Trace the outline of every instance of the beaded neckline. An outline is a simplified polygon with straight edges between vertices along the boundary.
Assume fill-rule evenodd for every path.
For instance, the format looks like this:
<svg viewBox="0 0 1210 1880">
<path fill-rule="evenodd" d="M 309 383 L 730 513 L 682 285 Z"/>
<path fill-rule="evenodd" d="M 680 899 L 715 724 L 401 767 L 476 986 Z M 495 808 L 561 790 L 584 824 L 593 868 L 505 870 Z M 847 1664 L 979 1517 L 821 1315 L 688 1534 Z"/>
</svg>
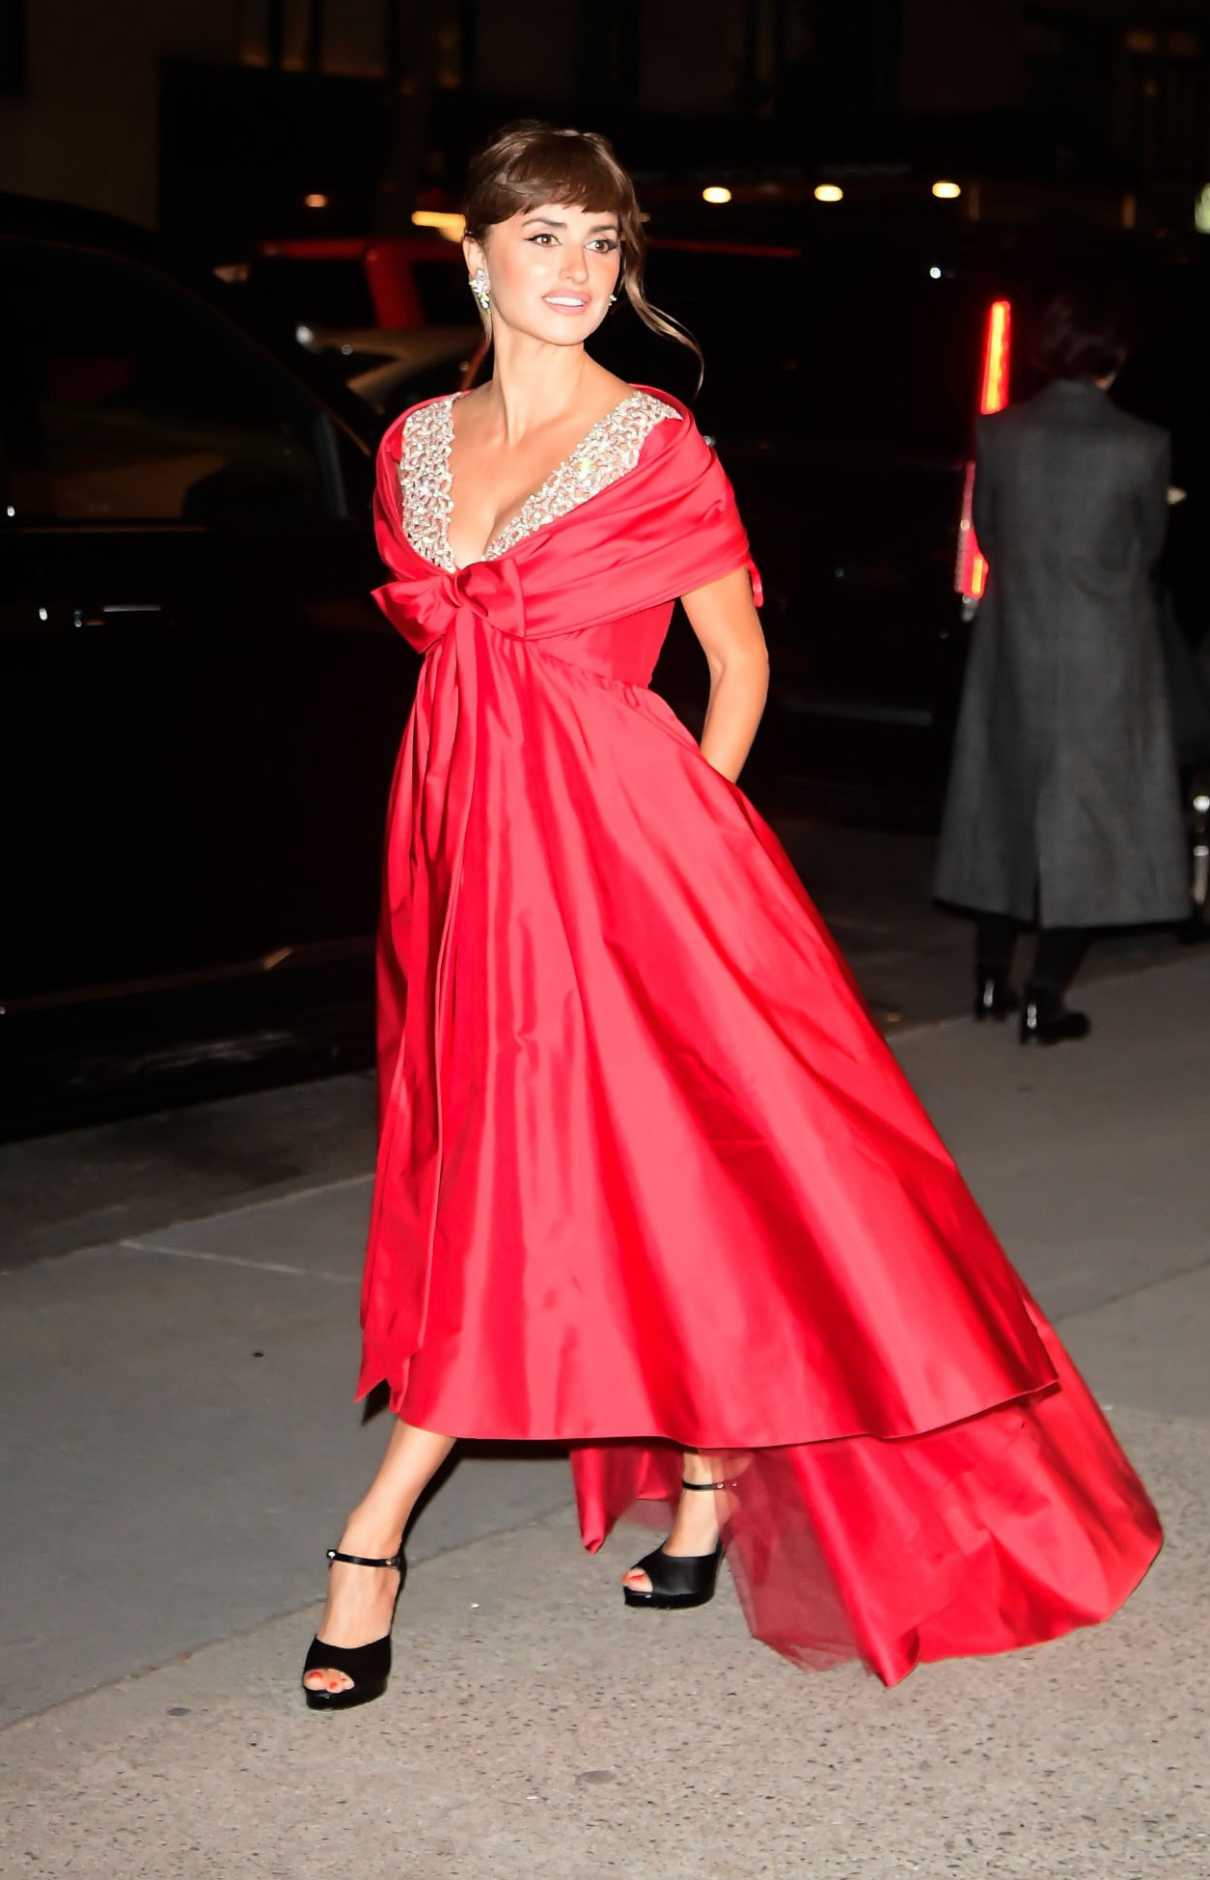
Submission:
<svg viewBox="0 0 1210 1880">
<path fill-rule="evenodd" d="M 596 422 L 573 450 L 523 502 L 512 518 L 496 532 L 480 559 L 491 560 L 505 554 L 527 536 L 563 516 L 634 468 L 648 434 L 660 421 L 681 417 L 669 403 L 646 392 L 634 391 Z M 452 497 L 453 406 L 459 392 L 419 408 L 404 422 L 398 470 L 404 529 L 411 546 L 420 556 L 451 573 L 459 571 L 449 543 Z"/>
</svg>

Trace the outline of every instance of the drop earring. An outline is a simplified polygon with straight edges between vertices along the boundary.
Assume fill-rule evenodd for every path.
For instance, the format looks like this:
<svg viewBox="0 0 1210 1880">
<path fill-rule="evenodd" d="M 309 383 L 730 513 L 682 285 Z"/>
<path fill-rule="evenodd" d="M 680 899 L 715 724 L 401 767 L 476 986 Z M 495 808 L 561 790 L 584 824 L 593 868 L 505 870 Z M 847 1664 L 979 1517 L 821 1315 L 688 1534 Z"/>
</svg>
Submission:
<svg viewBox="0 0 1210 1880">
<path fill-rule="evenodd" d="M 491 303 L 490 281 L 485 268 L 481 266 L 469 280 L 469 287 L 480 309 L 484 314 L 489 311 Z"/>
</svg>

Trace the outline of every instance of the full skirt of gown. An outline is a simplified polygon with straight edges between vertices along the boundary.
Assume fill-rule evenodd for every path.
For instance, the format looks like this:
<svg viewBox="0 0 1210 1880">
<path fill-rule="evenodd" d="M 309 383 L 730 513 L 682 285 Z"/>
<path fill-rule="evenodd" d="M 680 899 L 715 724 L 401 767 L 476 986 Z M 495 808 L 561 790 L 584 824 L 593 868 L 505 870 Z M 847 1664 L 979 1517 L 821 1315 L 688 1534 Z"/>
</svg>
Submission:
<svg viewBox="0 0 1210 1880">
<path fill-rule="evenodd" d="M 712 1457 L 728 1561 L 753 1634 L 803 1666 L 856 1657 L 890 1685 L 925 1660 L 1031 1644 L 1107 1617 L 1124 1601 L 1159 1549 L 1160 1527 L 1146 1493 L 1052 1329 L 1021 1283 L 894 1059 L 774 832 L 648 685 L 676 596 L 751 562 L 728 483 L 683 406 L 654 429 L 631 467 L 497 556 L 458 570 L 425 557 L 404 528 L 408 467 L 398 420 L 379 454 L 378 537 L 393 577 L 377 598 L 424 659 L 390 800 L 379 965 L 379 1157 L 362 1301 L 362 1395 L 385 1381 L 393 1410 L 416 1425 L 464 1437 L 568 1443 L 583 1537 L 593 1549 L 626 1512 L 663 1519 L 679 1488 L 681 1446 Z"/>
</svg>

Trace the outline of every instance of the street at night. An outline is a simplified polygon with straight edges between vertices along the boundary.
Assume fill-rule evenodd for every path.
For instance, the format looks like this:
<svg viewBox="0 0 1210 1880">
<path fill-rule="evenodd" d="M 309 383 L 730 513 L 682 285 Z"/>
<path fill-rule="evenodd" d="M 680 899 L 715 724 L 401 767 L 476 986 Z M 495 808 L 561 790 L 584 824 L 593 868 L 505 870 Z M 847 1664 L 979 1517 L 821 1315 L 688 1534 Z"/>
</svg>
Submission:
<svg viewBox="0 0 1210 1880">
<path fill-rule="evenodd" d="M 11 1485 L 0 1625 L 0 1867 L 6 1877 L 438 1880 L 899 1880 L 1210 1880 L 1205 1572 L 1210 1464 L 1210 638 L 1204 555 L 1210 487 L 1210 13 L 1104 0 L 957 10 L 939 0 L 341 0 L 202 0 L 83 16 L 66 0 L 12 0 L 0 22 L 0 745 L 8 813 L 0 949 L 0 1389 Z"/>
</svg>

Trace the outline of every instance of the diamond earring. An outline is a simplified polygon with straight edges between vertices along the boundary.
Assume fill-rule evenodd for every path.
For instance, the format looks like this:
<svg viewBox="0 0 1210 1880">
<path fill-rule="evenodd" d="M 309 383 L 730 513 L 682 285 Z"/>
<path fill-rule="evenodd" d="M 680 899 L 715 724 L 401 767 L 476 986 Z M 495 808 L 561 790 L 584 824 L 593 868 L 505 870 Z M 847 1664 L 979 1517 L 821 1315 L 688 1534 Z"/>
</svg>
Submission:
<svg viewBox="0 0 1210 1880">
<path fill-rule="evenodd" d="M 489 311 L 491 303 L 491 295 L 489 278 L 485 267 L 480 267 L 477 271 L 469 280 L 469 287 L 481 311 L 485 313 Z"/>
</svg>

